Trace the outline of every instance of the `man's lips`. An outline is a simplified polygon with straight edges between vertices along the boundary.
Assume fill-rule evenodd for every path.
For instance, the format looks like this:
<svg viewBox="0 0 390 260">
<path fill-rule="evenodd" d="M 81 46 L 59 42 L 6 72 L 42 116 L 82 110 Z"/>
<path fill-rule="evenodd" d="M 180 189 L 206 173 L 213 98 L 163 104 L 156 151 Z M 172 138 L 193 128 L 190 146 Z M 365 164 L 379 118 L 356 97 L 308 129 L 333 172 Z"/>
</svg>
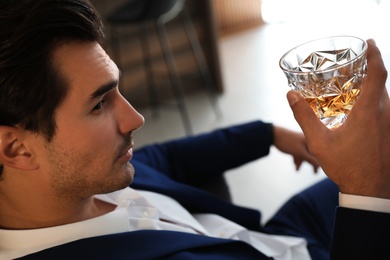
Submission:
<svg viewBox="0 0 390 260">
<path fill-rule="evenodd" d="M 132 158 L 133 154 L 133 148 L 134 144 L 133 140 L 130 139 L 126 141 L 126 142 L 122 144 L 119 150 L 120 152 L 118 153 L 117 160 L 124 162 L 128 161 Z"/>
<path fill-rule="evenodd" d="M 131 160 L 131 159 L 133 155 L 133 151 L 132 146 L 128 148 L 118 157 L 119 162 L 120 161 L 124 161 L 125 162 Z"/>
</svg>

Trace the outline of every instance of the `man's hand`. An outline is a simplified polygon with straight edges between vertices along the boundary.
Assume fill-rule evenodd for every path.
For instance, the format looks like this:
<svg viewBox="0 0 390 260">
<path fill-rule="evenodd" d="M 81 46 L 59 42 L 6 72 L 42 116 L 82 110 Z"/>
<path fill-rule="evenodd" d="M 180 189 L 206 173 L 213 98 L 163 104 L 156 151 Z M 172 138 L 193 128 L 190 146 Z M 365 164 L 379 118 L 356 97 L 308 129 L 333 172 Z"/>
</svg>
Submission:
<svg viewBox="0 0 390 260">
<path fill-rule="evenodd" d="M 291 108 L 297 121 L 304 132 L 309 149 L 316 157 L 325 173 L 338 185 L 342 193 L 385 198 L 390 199 L 390 101 L 385 85 L 387 77 L 387 73 L 379 50 L 373 40 L 368 40 L 367 66 L 367 75 L 359 98 L 345 123 L 340 128 L 328 130 L 317 118 L 305 100 L 296 92 L 290 91 L 287 95 Z"/>
<path fill-rule="evenodd" d="M 317 172 L 319 165 L 316 159 L 309 151 L 307 147 L 305 138 L 303 134 L 286 129 L 278 126 L 274 126 L 274 144 L 276 148 L 282 152 L 287 153 L 293 156 L 297 171 L 300 168 L 301 164 L 305 161 L 309 162 L 313 167 L 314 171 Z"/>
</svg>

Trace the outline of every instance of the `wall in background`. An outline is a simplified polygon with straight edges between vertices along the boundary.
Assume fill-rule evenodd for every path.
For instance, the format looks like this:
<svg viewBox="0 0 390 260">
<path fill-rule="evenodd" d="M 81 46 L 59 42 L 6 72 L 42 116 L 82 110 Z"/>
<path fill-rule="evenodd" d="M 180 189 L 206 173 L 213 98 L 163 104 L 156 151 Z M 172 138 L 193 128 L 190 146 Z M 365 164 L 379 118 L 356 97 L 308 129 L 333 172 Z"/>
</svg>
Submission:
<svg viewBox="0 0 390 260">
<path fill-rule="evenodd" d="M 213 7 L 216 19 L 218 30 L 220 36 L 224 36 L 256 26 L 262 25 L 263 23 L 261 8 L 262 4 L 262 0 L 239 0 L 241 1 L 233 0 L 212 0 L 213 4 Z"/>
</svg>

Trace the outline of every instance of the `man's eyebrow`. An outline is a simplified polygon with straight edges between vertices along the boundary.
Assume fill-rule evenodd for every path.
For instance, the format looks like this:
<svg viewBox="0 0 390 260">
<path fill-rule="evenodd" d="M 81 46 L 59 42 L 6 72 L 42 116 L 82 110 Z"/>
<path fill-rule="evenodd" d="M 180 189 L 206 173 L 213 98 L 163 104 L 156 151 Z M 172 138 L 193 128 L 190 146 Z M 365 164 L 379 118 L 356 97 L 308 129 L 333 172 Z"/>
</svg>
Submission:
<svg viewBox="0 0 390 260">
<path fill-rule="evenodd" d="M 90 95 L 90 100 L 93 100 L 98 98 L 102 96 L 106 93 L 113 89 L 113 88 L 117 87 L 118 83 L 118 81 L 116 80 L 109 82 L 108 83 L 103 85 L 100 87 Z"/>
<path fill-rule="evenodd" d="M 118 79 L 114 79 L 111 81 L 101 86 L 90 95 L 89 101 L 92 102 L 98 98 L 99 98 L 111 90 L 117 87 L 119 83 L 119 78 L 120 78 L 122 74 L 120 69 L 118 69 Z"/>
</svg>

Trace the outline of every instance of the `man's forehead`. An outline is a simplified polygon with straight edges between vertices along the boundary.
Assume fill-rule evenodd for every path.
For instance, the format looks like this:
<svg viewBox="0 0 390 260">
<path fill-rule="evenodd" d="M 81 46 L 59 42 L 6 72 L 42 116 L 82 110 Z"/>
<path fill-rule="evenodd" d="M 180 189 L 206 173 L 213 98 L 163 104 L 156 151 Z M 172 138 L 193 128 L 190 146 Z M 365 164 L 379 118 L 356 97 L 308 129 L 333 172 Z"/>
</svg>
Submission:
<svg viewBox="0 0 390 260">
<path fill-rule="evenodd" d="M 85 42 L 77 41 L 60 45 L 56 50 L 53 56 L 56 64 L 60 72 L 65 78 L 68 83 L 70 95 L 80 95 L 85 99 L 89 98 L 95 91 L 103 85 L 106 85 L 113 81 L 118 81 L 119 75 L 119 71 L 117 67 L 99 44 L 95 42 Z"/>
<path fill-rule="evenodd" d="M 94 42 L 72 41 L 74 42 L 69 42 L 59 45 L 55 50 L 53 56 L 55 62 L 59 67 L 62 71 L 67 72 L 76 71 L 83 71 L 88 69 L 91 67 L 86 67 L 86 65 L 94 66 L 91 68 L 102 66 L 109 66 L 112 61 L 103 49 L 98 43 Z"/>
</svg>

